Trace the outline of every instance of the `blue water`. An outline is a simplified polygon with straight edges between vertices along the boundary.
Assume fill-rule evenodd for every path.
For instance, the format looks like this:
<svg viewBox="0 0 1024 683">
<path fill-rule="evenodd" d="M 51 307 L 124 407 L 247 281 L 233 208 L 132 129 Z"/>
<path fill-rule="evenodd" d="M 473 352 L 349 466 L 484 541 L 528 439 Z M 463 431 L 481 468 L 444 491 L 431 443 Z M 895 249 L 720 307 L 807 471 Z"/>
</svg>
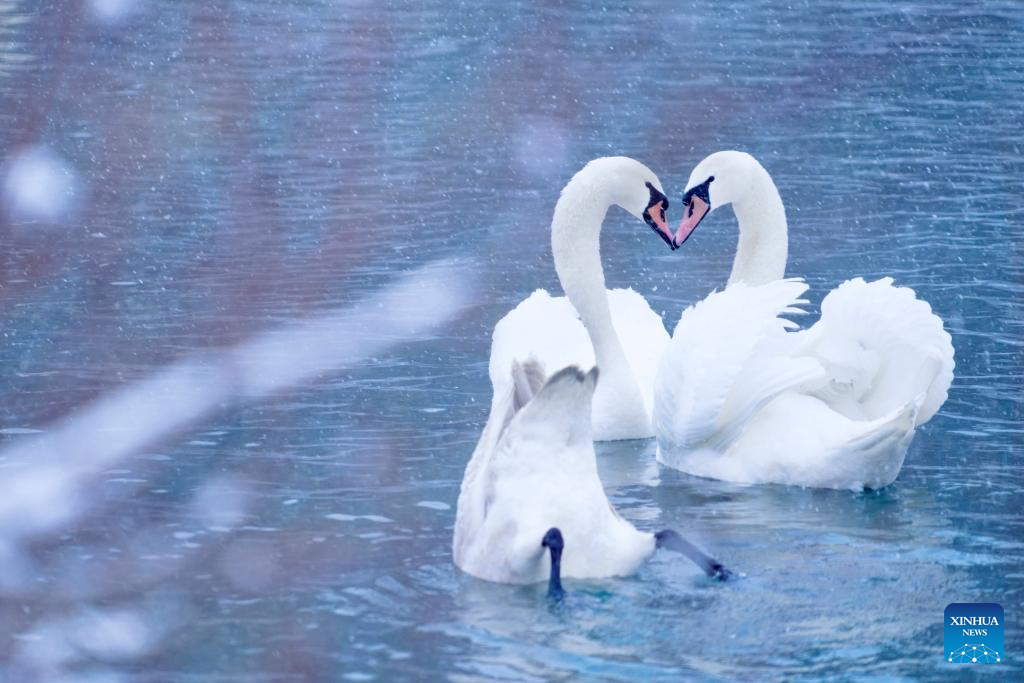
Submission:
<svg viewBox="0 0 1024 683">
<path fill-rule="evenodd" d="M 0 679 L 117 681 L 452 680 L 892 680 L 1024 678 L 1024 209 L 1024 7 L 1018 2 L 900 1 L 673 3 L 258 2 L 182 3 L 171 0 L 65 3 L 0 0 L 0 155 L 6 164 L 33 149 L 60 170 L 53 216 L 38 220 L 8 192 L 0 226 L 0 466 L 14 468 L 1 450 L 49 431 L 69 414 L 174 362 L 358 301 L 410 269 L 442 258 L 469 268 L 467 309 L 427 333 L 259 400 L 234 400 L 90 474 L 77 494 L 90 501 L 66 523 L 18 542 L 26 581 L 15 582 L 11 560 L 0 564 Z M 593 156 L 626 153 L 654 168 L 675 202 L 692 167 L 709 152 L 727 148 L 750 150 L 772 173 L 787 205 L 791 234 L 789 274 L 807 277 L 814 303 L 845 278 L 892 276 L 928 300 L 954 337 L 957 371 L 947 404 L 916 436 L 897 482 L 878 492 L 858 493 L 716 483 L 660 467 L 645 441 L 600 445 L 598 462 L 609 496 L 623 515 L 644 529 L 678 527 L 746 576 L 734 584 L 712 585 L 669 556 L 659 556 L 633 578 L 569 583 L 567 601 L 552 607 L 539 587 L 494 586 L 463 575 L 452 565 L 450 543 L 459 483 L 490 403 L 486 367 L 492 326 L 537 286 L 557 290 L 546 233 L 559 188 Z M 735 220 L 718 212 L 675 254 L 626 213 L 615 210 L 604 227 L 604 262 L 610 286 L 634 286 L 672 326 L 682 308 L 725 283 L 736 243 Z M 950 602 L 998 602 L 1006 610 L 1006 656 L 999 665 L 950 665 L 943 656 L 943 611 Z"/>
</svg>

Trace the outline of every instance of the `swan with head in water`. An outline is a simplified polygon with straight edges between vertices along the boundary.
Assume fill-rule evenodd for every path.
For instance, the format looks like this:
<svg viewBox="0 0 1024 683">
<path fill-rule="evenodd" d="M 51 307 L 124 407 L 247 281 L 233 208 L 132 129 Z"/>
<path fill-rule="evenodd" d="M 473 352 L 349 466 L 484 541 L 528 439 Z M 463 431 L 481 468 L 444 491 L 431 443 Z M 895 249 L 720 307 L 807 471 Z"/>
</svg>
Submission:
<svg viewBox="0 0 1024 683">
<path fill-rule="evenodd" d="M 653 533 L 639 531 L 612 508 L 598 475 L 591 426 L 591 404 L 598 381 L 597 367 L 585 374 L 576 367 L 567 367 L 546 381 L 541 366 L 532 360 L 522 365 L 513 361 L 509 380 L 495 397 L 494 408 L 465 472 L 457 506 L 453 553 L 456 565 L 473 576 L 496 582 L 522 584 L 548 581 L 550 596 L 562 594 L 561 577 L 592 578 L 630 575 L 660 547 L 684 553 L 710 577 L 725 580 L 731 573 L 671 529 Z"/>
<path fill-rule="evenodd" d="M 954 369 L 953 346 L 940 318 L 909 288 L 894 286 L 891 277 L 867 283 L 859 277 L 843 283 L 823 299 L 820 320 L 806 331 L 789 332 L 799 326 L 779 316 L 799 312 L 807 286 L 801 279 L 784 279 L 788 245 L 786 216 L 779 193 L 767 171 L 749 154 L 727 150 L 710 155 L 692 171 L 683 199 L 684 216 L 672 244 L 681 247 L 708 213 L 730 203 L 738 219 L 740 238 L 728 286 L 684 311 L 661 361 L 655 385 L 654 425 L 658 437 L 658 461 L 688 473 L 736 482 L 789 484 L 831 488 L 879 488 L 892 482 L 899 472 L 916 427 L 929 420 L 946 400 Z"/>
<path fill-rule="evenodd" d="M 556 272 L 566 297 L 553 297 L 544 290 L 537 290 L 499 321 L 494 329 L 489 372 L 496 396 L 501 385 L 508 382 L 508 369 L 514 360 L 538 359 L 546 368 L 556 369 L 572 365 L 589 368 L 596 364 L 601 368 L 602 381 L 593 400 L 593 429 L 595 441 L 653 437 L 651 422 L 654 377 L 658 361 L 669 339 L 661 319 L 640 295 L 631 289 L 606 289 L 600 254 L 600 232 L 608 209 L 615 204 L 646 223 L 672 247 L 672 234 L 664 218 L 669 202 L 656 175 L 640 162 L 622 156 L 594 159 L 578 172 L 562 190 L 551 225 L 551 241 Z"/>
</svg>

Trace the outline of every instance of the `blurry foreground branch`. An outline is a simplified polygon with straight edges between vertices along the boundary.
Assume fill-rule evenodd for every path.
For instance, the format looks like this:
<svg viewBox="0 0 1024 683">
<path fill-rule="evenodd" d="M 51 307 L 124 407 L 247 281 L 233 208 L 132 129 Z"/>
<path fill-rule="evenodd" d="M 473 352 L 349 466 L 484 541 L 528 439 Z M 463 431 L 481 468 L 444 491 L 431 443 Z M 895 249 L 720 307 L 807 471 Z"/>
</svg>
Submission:
<svg viewBox="0 0 1024 683">
<path fill-rule="evenodd" d="M 92 477 L 122 460 L 172 436 L 237 401 L 256 401 L 328 373 L 347 368 L 396 344 L 414 339 L 459 314 L 470 302 L 471 283 L 467 271 L 448 263 L 433 263 L 409 273 L 380 291 L 353 305 L 257 335 L 233 347 L 189 356 L 119 391 L 100 398 L 53 425 L 45 434 L 25 438 L 0 451 L 0 593 L 14 591 L 27 577 L 19 575 L 18 547 L 35 538 L 61 532 L 89 510 L 88 484 Z"/>
</svg>

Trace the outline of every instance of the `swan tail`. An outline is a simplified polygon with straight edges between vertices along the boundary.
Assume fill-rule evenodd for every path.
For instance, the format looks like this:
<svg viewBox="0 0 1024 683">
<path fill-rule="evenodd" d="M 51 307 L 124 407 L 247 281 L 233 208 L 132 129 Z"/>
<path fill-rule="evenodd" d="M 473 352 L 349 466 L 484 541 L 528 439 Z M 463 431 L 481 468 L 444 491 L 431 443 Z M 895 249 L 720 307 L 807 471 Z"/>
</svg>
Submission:
<svg viewBox="0 0 1024 683">
<path fill-rule="evenodd" d="M 468 541 L 482 525 L 487 514 L 487 501 L 494 498 L 496 471 L 503 468 L 530 467 L 530 461 L 545 460 L 550 456 L 550 443 L 591 443 L 590 410 L 598 375 L 597 367 L 585 374 L 575 366 L 564 368 L 545 381 L 544 368 L 537 359 L 532 357 L 523 362 L 513 361 L 507 379 L 496 388 L 489 417 L 464 474 L 457 507 L 453 548 L 456 564 L 465 567 Z"/>
<path fill-rule="evenodd" d="M 862 431 L 844 442 L 834 453 L 837 471 L 848 469 L 851 476 L 850 489 L 877 489 L 892 483 L 899 474 L 913 436 L 918 415 L 926 395 L 922 393 L 901 407 L 874 421 Z"/>
<path fill-rule="evenodd" d="M 935 414 L 947 398 L 955 366 L 952 339 L 926 301 L 917 298 L 912 288 L 894 286 L 892 278 L 887 277 L 871 282 L 858 278 L 847 281 L 828 294 L 821 304 L 821 320 L 809 331 L 810 349 L 830 374 L 830 380 L 817 396 L 828 402 L 843 401 L 857 403 L 863 417 L 881 416 L 912 401 L 919 394 L 925 394 L 916 416 L 916 426 L 925 423 Z"/>
<path fill-rule="evenodd" d="M 509 421 L 495 443 L 489 467 L 531 467 L 530 462 L 546 463 L 550 458 L 553 444 L 558 444 L 564 453 L 566 446 L 585 446 L 591 448 L 592 441 L 591 406 L 598 375 L 596 367 L 585 373 L 576 366 L 569 366 L 552 375 L 532 398 L 516 413 L 511 413 L 511 401 L 509 405 Z M 519 383 L 527 382 L 525 376 Z"/>
<path fill-rule="evenodd" d="M 566 367 L 546 380 L 542 364 L 533 357 L 524 362 L 512 361 L 507 379 L 496 387 L 488 420 L 465 471 L 457 504 L 455 529 L 453 537 L 453 554 L 457 565 L 465 566 L 468 540 L 484 523 L 487 514 L 488 500 L 494 496 L 494 470 L 509 462 L 509 454 L 516 453 L 514 460 L 527 461 L 531 458 L 547 458 L 549 448 L 510 447 L 510 442 L 521 446 L 524 438 L 542 444 L 574 442 L 583 439 L 589 444 L 591 402 L 598 375 L 596 367 L 586 374 L 574 366 Z"/>
<path fill-rule="evenodd" d="M 513 359 L 511 372 L 513 384 L 513 394 L 512 413 L 517 413 L 533 399 L 545 384 L 546 376 L 542 363 L 532 356 L 522 363 Z"/>
<path fill-rule="evenodd" d="M 585 422 L 589 430 L 592 400 L 599 373 L 597 366 L 585 373 L 576 366 L 568 366 L 552 375 L 524 409 L 523 419 L 543 419 L 552 423 L 564 422 L 569 423 Z"/>
</svg>

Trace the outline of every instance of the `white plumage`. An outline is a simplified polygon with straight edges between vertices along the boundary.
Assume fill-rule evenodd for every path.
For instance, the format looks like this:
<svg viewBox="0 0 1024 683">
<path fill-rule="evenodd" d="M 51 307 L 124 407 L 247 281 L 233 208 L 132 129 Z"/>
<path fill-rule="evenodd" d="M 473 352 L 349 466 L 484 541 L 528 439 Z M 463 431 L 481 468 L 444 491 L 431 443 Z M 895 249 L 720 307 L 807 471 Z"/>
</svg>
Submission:
<svg viewBox="0 0 1024 683">
<path fill-rule="evenodd" d="M 802 313 L 807 285 L 798 279 L 782 279 L 787 251 L 785 215 L 778 194 L 766 171 L 748 154 L 722 151 L 705 159 L 691 174 L 689 188 L 710 180 L 709 210 L 732 202 L 740 222 L 741 246 L 727 287 L 684 311 L 661 362 L 656 381 L 654 420 L 661 463 L 697 475 L 748 483 L 778 483 L 831 488 L 877 488 L 891 483 L 898 475 L 915 428 L 932 417 L 945 400 L 954 374 L 953 346 L 939 319 L 909 288 L 896 287 L 890 277 L 867 283 L 861 277 L 843 283 L 824 298 L 821 319 L 807 331 L 782 316 Z"/>
<path fill-rule="evenodd" d="M 612 205 L 619 205 L 640 219 L 651 198 L 650 186 L 661 192 L 660 180 L 645 165 L 622 156 L 592 160 L 565 185 L 555 209 L 551 230 L 552 247 L 556 270 L 567 296 L 554 297 L 544 290 L 537 290 L 497 323 L 494 330 L 489 368 L 495 398 L 504 392 L 512 362 L 535 358 L 547 368 L 556 369 L 572 365 L 587 368 L 599 365 L 603 378 L 595 396 L 592 415 L 595 440 L 648 438 L 654 435 L 650 419 L 653 406 L 653 383 L 658 361 L 669 339 L 661 319 L 640 295 L 631 289 L 606 289 L 600 257 L 599 236 L 606 213 Z"/>
<path fill-rule="evenodd" d="M 495 388 L 508 381 L 508 369 L 514 360 L 522 362 L 531 357 L 542 360 L 545 367 L 560 368 L 575 365 L 585 369 L 596 365 L 594 348 L 587 330 L 568 297 L 554 297 L 540 288 L 502 318 L 494 328 L 489 367 L 490 380 Z M 653 407 L 653 387 L 660 357 L 669 340 L 669 336 L 660 317 L 652 310 L 643 297 L 632 289 L 611 289 L 606 292 L 612 323 L 629 366 L 628 378 L 632 379 L 640 396 L 642 417 L 625 424 L 623 418 L 632 417 L 626 409 L 630 389 L 615 391 L 613 386 L 605 393 L 613 399 L 594 406 L 595 441 L 619 438 L 646 438 L 653 435 L 648 416 Z"/>
<path fill-rule="evenodd" d="M 731 572 L 671 530 L 643 533 L 619 516 L 608 500 L 598 475 L 593 440 L 652 436 L 653 376 L 668 338 L 661 321 L 640 295 L 631 290 L 606 290 L 600 261 L 599 234 L 607 210 L 616 203 L 672 240 L 663 216 L 666 203 L 659 180 L 645 166 L 631 159 L 618 157 L 593 160 L 567 184 L 556 206 L 551 228 L 555 267 L 567 297 L 554 297 L 539 289 L 499 321 L 494 330 L 489 368 L 494 393 L 487 423 L 466 469 L 458 501 L 453 546 L 454 563 L 469 574 L 495 582 L 531 583 L 550 579 L 549 592 L 561 592 L 560 577 L 591 578 L 632 574 L 659 546 L 683 553 L 710 576 L 725 580 Z M 545 368 L 563 368 L 544 383 Z M 652 209 L 661 210 L 655 220 L 649 215 Z M 578 367 L 593 368 L 585 374 Z"/>
<path fill-rule="evenodd" d="M 592 439 L 590 407 L 597 379 L 596 368 L 585 375 L 573 366 L 558 372 L 533 396 L 543 378 L 543 370 L 534 362 L 515 364 L 500 396 L 496 396 L 486 427 L 466 469 L 458 503 L 453 548 L 455 564 L 470 575 L 496 582 L 524 584 L 548 580 L 552 562 L 541 542 L 549 528 L 559 528 L 565 541 L 561 576 L 583 578 L 629 575 L 656 550 L 654 534 L 641 532 L 620 517 L 608 501 L 598 475 Z"/>
</svg>

